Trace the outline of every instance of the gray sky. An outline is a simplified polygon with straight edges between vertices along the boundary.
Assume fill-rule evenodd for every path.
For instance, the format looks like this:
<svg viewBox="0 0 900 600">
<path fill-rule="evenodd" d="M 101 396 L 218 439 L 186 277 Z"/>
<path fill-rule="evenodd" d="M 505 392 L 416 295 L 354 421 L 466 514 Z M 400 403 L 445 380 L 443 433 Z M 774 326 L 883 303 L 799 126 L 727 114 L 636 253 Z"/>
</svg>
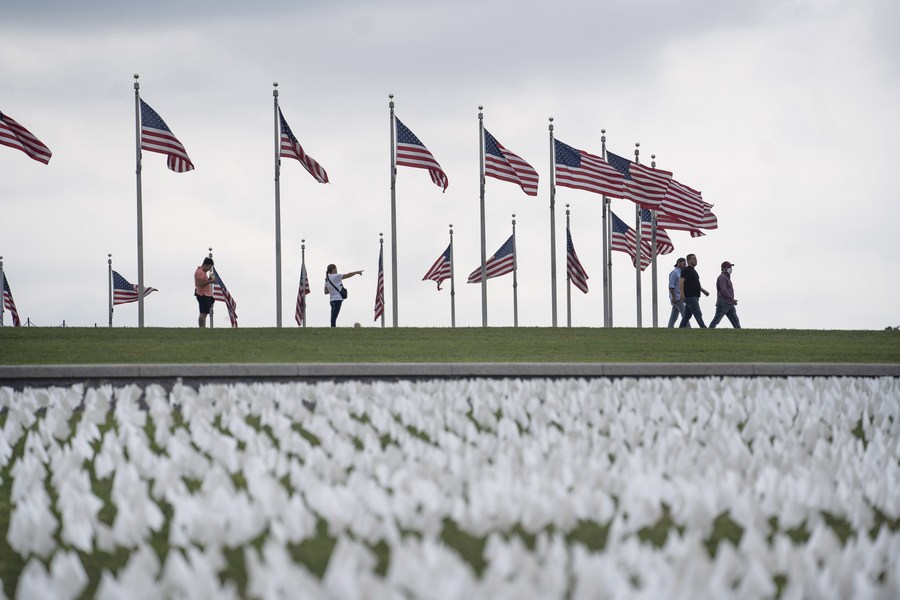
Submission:
<svg viewBox="0 0 900 600">
<path fill-rule="evenodd" d="M 635 144 L 714 204 L 720 227 L 702 239 L 671 231 L 678 256 L 696 252 L 703 286 L 712 290 L 723 259 L 736 263 L 733 280 L 744 327 L 877 329 L 900 324 L 900 287 L 891 255 L 900 206 L 891 187 L 900 123 L 895 114 L 900 102 L 900 9 L 886 0 L 771 0 L 743 3 L 650 0 L 631 2 L 454 1 L 450 2 L 230 2 L 157 3 L 151 13 L 112 1 L 15 3 L 0 22 L 0 109 L 28 128 L 54 151 L 47 167 L 12 149 L 0 146 L 0 253 L 21 316 L 43 326 L 107 324 L 107 253 L 113 253 L 114 269 L 137 283 L 133 73 L 140 73 L 141 97 L 160 114 L 187 149 L 197 170 L 180 175 L 166 169 L 164 155 L 143 153 L 144 283 L 160 289 L 145 301 L 146 326 L 196 326 L 191 274 L 211 245 L 220 272 L 237 302 L 241 326 L 275 325 L 274 190 L 272 81 L 279 81 L 279 105 L 303 148 L 327 170 L 332 183 L 318 185 L 297 161 L 285 159 L 281 168 L 283 323 L 292 327 L 303 238 L 312 288 L 310 326 L 327 326 L 329 307 L 320 285 L 327 263 L 366 273 L 347 282 L 351 295 L 339 323 L 372 326 L 379 232 L 385 232 L 388 324 L 391 316 L 389 127 L 388 94 L 395 94 L 397 116 L 427 145 L 450 179 L 444 195 L 423 170 L 399 167 L 397 182 L 400 326 L 450 326 L 449 281 L 440 292 L 421 278 L 448 243 L 448 224 L 454 224 L 457 325 L 481 326 L 481 287 L 464 283 L 480 259 L 477 106 L 484 105 L 485 125 L 502 144 L 534 165 L 541 177 L 538 197 L 528 197 L 515 185 L 488 178 L 486 186 L 488 256 L 511 234 L 511 213 L 517 214 L 519 324 L 544 327 L 551 323 L 549 237 L 549 115 L 558 140 L 599 155 L 603 128 L 612 152 L 631 156 Z M 556 197 L 559 324 L 565 324 L 565 204 L 571 204 L 573 241 L 590 278 L 588 295 L 572 290 L 573 325 L 602 325 L 600 196 L 559 186 Z M 614 322 L 621 327 L 636 324 L 635 275 L 628 256 L 614 252 Z M 489 325 L 512 325 L 512 276 L 489 280 Z M 660 323 L 668 319 L 665 289 L 674 254 L 659 259 Z M 115 325 L 136 326 L 137 304 L 116 306 Z M 651 323 L 651 275 L 643 274 L 643 323 Z M 633 225 L 633 204 L 613 199 L 613 211 Z M 714 300 L 702 301 L 707 322 L 714 313 Z"/>
</svg>

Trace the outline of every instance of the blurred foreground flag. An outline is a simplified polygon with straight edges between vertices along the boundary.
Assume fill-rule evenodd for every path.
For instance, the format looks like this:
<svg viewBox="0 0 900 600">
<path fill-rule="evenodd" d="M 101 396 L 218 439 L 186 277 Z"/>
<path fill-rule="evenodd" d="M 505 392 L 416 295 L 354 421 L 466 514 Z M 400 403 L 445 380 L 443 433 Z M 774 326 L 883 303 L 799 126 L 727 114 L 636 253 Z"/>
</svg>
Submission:
<svg viewBox="0 0 900 600">
<path fill-rule="evenodd" d="M 39 140 L 24 127 L 7 115 L 0 112 L 0 144 L 21 150 L 28 156 L 37 161 L 48 164 L 52 154 L 48 147 Z"/>
</svg>

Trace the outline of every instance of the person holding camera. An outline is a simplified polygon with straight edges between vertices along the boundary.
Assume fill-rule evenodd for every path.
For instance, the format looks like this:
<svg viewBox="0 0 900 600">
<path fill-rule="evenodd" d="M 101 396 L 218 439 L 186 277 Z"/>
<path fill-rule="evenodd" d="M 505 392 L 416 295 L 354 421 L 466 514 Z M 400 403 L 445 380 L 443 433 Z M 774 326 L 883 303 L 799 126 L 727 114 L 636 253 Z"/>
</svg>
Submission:
<svg viewBox="0 0 900 600">
<path fill-rule="evenodd" d="M 362 275 L 363 270 L 354 271 L 343 274 L 338 273 L 335 264 L 329 264 L 326 271 L 326 278 L 324 292 L 326 294 L 330 294 L 331 312 L 331 327 L 336 327 L 337 318 L 341 309 L 342 301 L 347 298 L 347 289 L 342 285 L 342 280 L 357 275 Z"/>
</svg>

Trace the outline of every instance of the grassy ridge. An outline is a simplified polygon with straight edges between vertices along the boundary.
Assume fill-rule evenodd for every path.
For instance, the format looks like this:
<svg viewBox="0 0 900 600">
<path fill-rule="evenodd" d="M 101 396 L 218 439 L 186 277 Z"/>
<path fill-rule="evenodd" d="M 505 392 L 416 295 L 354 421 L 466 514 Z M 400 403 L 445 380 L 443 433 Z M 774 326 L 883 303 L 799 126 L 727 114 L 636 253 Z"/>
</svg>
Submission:
<svg viewBox="0 0 900 600">
<path fill-rule="evenodd" d="M 209 363 L 432 362 L 787 362 L 900 363 L 900 331 L 747 330 L 703 330 L 563 328 L 304 328 L 285 328 L 211 329 L 161 328 L 0 328 L 0 364 Z"/>
</svg>

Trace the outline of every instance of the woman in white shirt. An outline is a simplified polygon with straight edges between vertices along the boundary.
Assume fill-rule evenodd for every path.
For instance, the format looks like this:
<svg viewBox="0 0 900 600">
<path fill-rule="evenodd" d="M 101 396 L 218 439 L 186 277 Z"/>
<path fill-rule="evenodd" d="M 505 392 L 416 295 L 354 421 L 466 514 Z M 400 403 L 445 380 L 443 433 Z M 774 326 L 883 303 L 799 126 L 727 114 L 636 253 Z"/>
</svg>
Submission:
<svg viewBox="0 0 900 600">
<path fill-rule="evenodd" d="M 336 327 L 336 322 L 344 297 L 341 292 L 343 290 L 342 279 L 362 274 L 363 270 L 354 271 L 343 274 L 338 273 L 335 264 L 329 264 L 326 271 L 326 279 L 324 293 L 330 294 L 331 312 L 331 327 Z"/>
</svg>

